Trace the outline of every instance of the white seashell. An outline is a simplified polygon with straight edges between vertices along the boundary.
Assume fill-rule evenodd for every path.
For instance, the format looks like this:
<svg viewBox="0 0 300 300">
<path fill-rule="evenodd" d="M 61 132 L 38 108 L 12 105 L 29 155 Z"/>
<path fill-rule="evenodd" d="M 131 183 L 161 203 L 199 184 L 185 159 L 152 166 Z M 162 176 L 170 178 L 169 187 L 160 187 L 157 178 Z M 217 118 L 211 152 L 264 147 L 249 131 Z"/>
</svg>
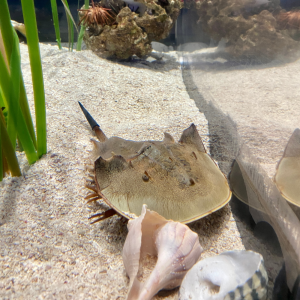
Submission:
<svg viewBox="0 0 300 300">
<path fill-rule="evenodd" d="M 258 299 L 265 299 L 267 291 L 267 287 L 268 279 L 266 271 L 264 267 L 263 258 L 260 254 L 252 251 L 228 251 L 216 256 L 207 258 L 198 262 L 186 275 L 182 282 L 179 293 L 179 300 L 221 300 Z"/>
<path fill-rule="evenodd" d="M 128 300 L 149 300 L 161 289 L 171 289 L 180 285 L 183 278 L 187 271 L 196 263 L 200 256 L 202 251 L 199 241 L 198 235 L 192 231 L 185 225 L 178 222 L 168 221 L 155 212 L 147 211 L 147 206 L 143 205 L 141 216 L 136 219 L 129 221 L 128 226 L 129 231 L 124 246 L 122 255 L 125 268 L 127 274 L 130 278 L 129 291 L 127 297 Z M 148 254 L 157 257 L 157 262 L 152 272 L 145 282 L 142 283 L 138 280 L 137 276 L 142 258 Z"/>
</svg>

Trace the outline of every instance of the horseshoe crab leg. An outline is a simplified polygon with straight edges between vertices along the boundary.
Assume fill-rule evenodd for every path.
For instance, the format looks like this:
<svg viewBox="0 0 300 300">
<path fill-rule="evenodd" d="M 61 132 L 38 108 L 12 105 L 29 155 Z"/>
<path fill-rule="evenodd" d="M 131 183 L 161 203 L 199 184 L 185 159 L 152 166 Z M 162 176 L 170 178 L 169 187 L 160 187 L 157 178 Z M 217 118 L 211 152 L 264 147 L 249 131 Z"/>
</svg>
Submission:
<svg viewBox="0 0 300 300">
<path fill-rule="evenodd" d="M 113 209 L 108 209 L 107 211 L 93 215 L 87 219 L 90 219 L 98 217 L 98 219 L 97 219 L 90 224 L 93 224 L 97 222 L 101 221 L 107 218 L 109 218 L 114 215 L 118 213 Z"/>
<path fill-rule="evenodd" d="M 107 139 L 106 135 L 103 132 L 100 128 L 99 124 L 96 122 L 90 114 L 78 100 L 80 107 L 84 114 L 92 129 L 95 133 L 97 137 L 100 142 L 105 142 Z"/>
</svg>

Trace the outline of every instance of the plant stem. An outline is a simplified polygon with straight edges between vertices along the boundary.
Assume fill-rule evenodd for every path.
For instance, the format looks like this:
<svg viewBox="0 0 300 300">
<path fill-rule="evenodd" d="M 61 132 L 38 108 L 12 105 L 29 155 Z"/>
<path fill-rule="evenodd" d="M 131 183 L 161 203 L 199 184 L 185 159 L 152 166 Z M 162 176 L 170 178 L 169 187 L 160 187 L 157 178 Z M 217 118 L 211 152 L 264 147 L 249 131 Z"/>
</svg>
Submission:
<svg viewBox="0 0 300 300">
<path fill-rule="evenodd" d="M 18 36 L 14 31 L 14 43 L 11 56 L 10 65 L 11 78 L 10 89 L 10 93 L 8 101 L 8 124 L 7 128 L 11 127 L 10 132 L 8 129 L 13 146 L 16 142 L 17 134 L 23 146 L 29 163 L 31 164 L 35 162 L 38 158 L 35 148 L 28 129 L 26 124 L 24 116 L 21 110 L 19 98 L 20 88 L 20 81 L 21 71 L 20 64 L 19 43 Z"/>
<path fill-rule="evenodd" d="M 7 49 L 6 53 L 0 53 L 0 81 L 2 88 L 3 96 L 3 100 L 6 107 L 8 107 L 7 100 L 9 97 L 10 77 L 10 73 L 5 60 L 6 56 L 10 58 L 13 44 L 13 39 L 14 31 L 11 25 L 10 17 L 6 17 L 5 13 L 9 14 L 8 7 L 1 2 L 4 0 L 0 0 L 0 5 L 1 9 L 3 9 L 0 13 L 0 27 L 3 34 L 3 40 L 0 34 L 1 41 Z M 20 78 L 20 105 L 24 115 L 25 121 L 36 149 L 37 144 L 36 140 L 34 128 L 31 116 L 24 84 L 22 75 Z"/>
<path fill-rule="evenodd" d="M 80 51 L 81 51 L 82 46 L 82 42 L 85 30 L 86 30 L 86 27 L 82 25 L 80 31 L 78 38 L 77 45 L 77 49 L 75 50 Z M 89 0 L 85 0 L 85 9 L 88 9 L 89 7 Z"/>
<path fill-rule="evenodd" d="M 2 35 L 6 53 L 7 60 L 9 63 L 13 45 L 13 27 L 11 26 L 9 10 L 7 1 L 5 0 L 0 0 L 0 27 Z"/>
<path fill-rule="evenodd" d="M 2 156 L 2 160 L 0 161 L 4 162 L 4 158 L 5 157 L 7 160 L 8 165 L 12 176 L 21 176 L 21 173 L 16 155 L 7 132 L 5 125 L 4 117 L 1 109 L 0 112 L 0 147 L 0 151 L 2 151 L 2 153 L 0 156 Z M 4 157 L 3 158 L 3 155 L 4 153 Z"/>
<path fill-rule="evenodd" d="M 5 60 L 1 52 L 0 53 L 0 71 L 1 69 L 0 76 L 0 85 L 2 90 L 3 96 L 3 101 L 5 106 L 7 106 L 7 100 L 9 97 L 10 78 L 10 75 L 6 65 Z"/>
<path fill-rule="evenodd" d="M 53 20 L 56 36 L 56 40 L 58 44 L 58 46 L 60 50 L 62 49 L 61 42 L 60 34 L 59 21 L 57 8 L 57 4 L 56 0 L 51 0 L 52 14 Z"/>
<path fill-rule="evenodd" d="M 32 120 L 28 103 L 27 97 L 23 80 L 23 78 L 21 75 L 20 80 L 20 96 L 19 100 L 20 102 L 20 106 L 24 116 L 27 127 L 30 133 L 30 135 L 36 149 L 36 139 Z M 8 102 L 7 102 L 10 96 L 10 90 L 9 90 L 11 82 L 10 73 L 7 68 L 2 54 L 0 51 L 0 85 L 2 89 L 3 95 L 3 96 L 2 100 L 4 104 L 4 106 L 8 108 Z"/>
<path fill-rule="evenodd" d="M 3 179 L 4 173 L 4 165 L 3 167 L 4 157 L 2 152 L 1 139 L 1 129 L 0 132 L 0 181 L 4 180 Z"/>
<path fill-rule="evenodd" d="M 62 2 L 65 8 L 66 15 L 67 15 L 68 33 L 69 51 L 73 51 L 74 37 L 74 30 L 72 21 L 71 17 L 71 13 L 69 9 L 69 6 L 67 0 L 62 0 Z"/>
<path fill-rule="evenodd" d="M 9 103 L 8 107 L 9 111 L 7 125 L 7 130 L 12 144 L 15 152 L 17 136 L 17 124 L 19 121 L 19 116 L 21 112 L 19 104 L 20 88 L 20 79 L 21 75 L 20 62 L 20 55 L 18 49 L 19 45 L 17 35 L 16 37 L 13 46 L 10 61 L 10 72 L 11 78 L 9 88 L 9 94 L 8 101 Z"/>
<path fill-rule="evenodd" d="M 34 145 L 34 146 L 37 151 L 37 144 L 36 137 L 35 133 L 32 119 L 28 102 L 27 96 L 23 79 L 23 76 L 21 76 L 20 81 L 20 97 L 19 101 L 20 107 L 24 117 L 27 127 Z"/>
<path fill-rule="evenodd" d="M 34 96 L 35 106 L 36 120 L 37 142 L 37 147 L 38 157 L 40 157 L 47 152 L 47 142 L 46 121 L 46 117 L 45 98 L 43 77 L 41 61 L 39 46 L 39 42 L 37 28 L 35 10 L 33 0 L 21 0 L 24 20 L 27 36 L 27 41 L 31 67 Z M 25 147 L 24 143 L 22 142 L 23 146 Z"/>
<path fill-rule="evenodd" d="M 75 28 L 78 34 L 78 30 L 76 24 L 70 11 L 69 6 L 67 0 L 61 0 L 64 6 L 67 18 L 68 28 L 68 33 L 69 47 L 69 51 L 71 51 L 73 50 L 74 38 L 74 29 L 75 26 Z M 74 27 L 73 27 L 73 23 L 74 25 Z"/>
<path fill-rule="evenodd" d="M 84 34 L 86 28 L 85 26 L 81 26 L 81 27 L 78 37 L 76 50 L 79 51 L 81 51 L 82 46 L 82 42 Z"/>
</svg>

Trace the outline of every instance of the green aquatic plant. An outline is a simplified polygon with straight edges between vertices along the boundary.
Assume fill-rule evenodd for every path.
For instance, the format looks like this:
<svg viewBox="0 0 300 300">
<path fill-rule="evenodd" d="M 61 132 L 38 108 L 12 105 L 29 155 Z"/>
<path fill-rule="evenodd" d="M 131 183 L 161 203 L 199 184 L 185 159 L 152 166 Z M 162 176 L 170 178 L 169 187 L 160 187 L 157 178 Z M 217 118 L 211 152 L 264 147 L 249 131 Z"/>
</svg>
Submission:
<svg viewBox="0 0 300 300">
<path fill-rule="evenodd" d="M 82 25 L 81 26 L 80 32 L 78 37 L 76 50 L 79 51 L 81 51 L 83 36 L 86 29 L 86 26 Z M 89 7 L 89 0 L 85 0 L 85 9 L 88 9 Z"/>
<path fill-rule="evenodd" d="M 0 122 L 0 181 L 9 170 L 12 176 L 20 176 L 21 174 L 15 152 L 17 139 L 20 148 L 24 149 L 29 164 L 33 163 L 40 157 L 47 152 L 46 121 L 45 96 L 41 61 L 35 11 L 33 0 L 21 0 L 25 27 L 32 75 L 36 120 L 36 135 L 35 133 L 29 107 L 23 79 L 21 69 L 21 63 L 18 37 L 11 24 L 7 0 L 0 0 L 0 60 Z"/>
<path fill-rule="evenodd" d="M 60 50 L 62 49 L 61 42 L 60 32 L 59 23 L 58 13 L 57 9 L 57 5 L 56 0 L 51 0 L 52 15 L 53 19 L 54 26 L 55 30 L 56 38 L 57 43 Z"/>
<path fill-rule="evenodd" d="M 77 31 L 78 32 L 76 24 L 73 18 L 69 8 L 69 4 L 68 4 L 67 0 L 61 0 L 64 6 L 65 12 L 66 12 L 68 28 L 68 37 L 69 47 L 69 51 L 73 51 L 74 41 L 74 27 L 75 25 L 75 27 Z M 74 24 L 74 26 L 72 25 Z"/>
<path fill-rule="evenodd" d="M 74 31 L 73 22 L 77 31 L 77 29 L 76 24 L 73 18 L 69 8 L 69 4 L 68 4 L 67 0 L 61 0 L 65 10 L 67 19 L 68 29 L 68 31 L 69 51 L 73 51 L 74 37 Z M 51 2 L 52 14 L 55 31 L 56 36 L 56 40 L 58 44 L 59 49 L 62 49 L 61 43 L 60 32 L 58 14 L 57 8 L 57 4 L 56 0 L 50 0 Z"/>
<path fill-rule="evenodd" d="M 69 5 L 67 0 L 61 0 L 62 3 L 64 7 L 67 19 L 68 29 L 68 33 L 69 51 L 73 51 L 74 41 L 74 26 L 77 32 L 78 32 L 78 30 L 76 24 L 69 8 Z M 51 2 L 53 20 L 55 31 L 56 36 L 56 40 L 58 44 L 59 49 L 62 49 L 61 44 L 60 32 L 58 14 L 57 8 L 57 4 L 56 0 L 50 0 Z M 81 45 L 85 28 L 83 29 L 81 26 L 81 30 L 78 36 L 77 47 L 77 51 L 81 51 Z M 89 5 L 89 1 L 85 0 L 85 6 L 88 7 Z"/>
</svg>

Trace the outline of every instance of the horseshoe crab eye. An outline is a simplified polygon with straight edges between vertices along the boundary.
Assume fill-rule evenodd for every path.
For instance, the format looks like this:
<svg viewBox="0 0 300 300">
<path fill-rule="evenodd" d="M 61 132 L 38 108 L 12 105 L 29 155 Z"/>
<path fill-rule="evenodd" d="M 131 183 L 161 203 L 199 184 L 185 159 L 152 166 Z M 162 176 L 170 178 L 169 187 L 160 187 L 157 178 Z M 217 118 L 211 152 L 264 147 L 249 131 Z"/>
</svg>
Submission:
<svg viewBox="0 0 300 300">
<path fill-rule="evenodd" d="M 144 182 L 148 182 L 149 181 L 149 177 L 145 174 L 143 174 L 142 178 Z"/>
</svg>

